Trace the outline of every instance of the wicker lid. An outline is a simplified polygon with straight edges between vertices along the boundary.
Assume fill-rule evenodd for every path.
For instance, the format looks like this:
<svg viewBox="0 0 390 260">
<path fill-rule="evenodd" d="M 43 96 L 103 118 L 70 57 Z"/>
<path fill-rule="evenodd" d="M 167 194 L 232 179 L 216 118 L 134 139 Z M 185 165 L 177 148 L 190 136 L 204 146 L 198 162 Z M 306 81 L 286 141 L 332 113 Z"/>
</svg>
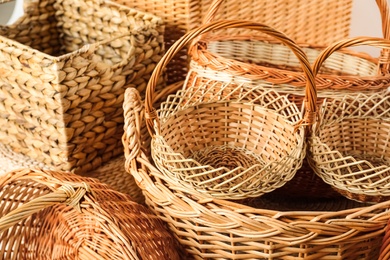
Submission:
<svg viewBox="0 0 390 260">
<path fill-rule="evenodd" d="M 101 183 L 95 179 L 83 177 L 70 173 L 39 170 L 22 169 L 10 172 L 0 179 L 0 237 L 0 250 L 6 259 L 37 259 L 38 255 L 42 259 L 167 259 L 179 259 L 176 241 L 166 230 L 162 222 L 145 207 L 132 201 L 129 196 L 110 189 L 106 184 Z"/>
</svg>

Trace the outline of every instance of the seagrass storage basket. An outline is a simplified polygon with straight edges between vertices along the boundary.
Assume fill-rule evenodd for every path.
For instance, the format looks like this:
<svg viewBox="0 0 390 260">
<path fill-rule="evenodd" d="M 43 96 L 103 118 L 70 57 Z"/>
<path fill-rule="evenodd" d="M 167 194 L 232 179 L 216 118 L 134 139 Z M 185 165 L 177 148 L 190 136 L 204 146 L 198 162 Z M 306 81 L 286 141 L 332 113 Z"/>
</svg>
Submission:
<svg viewBox="0 0 390 260">
<path fill-rule="evenodd" d="M 299 260 L 316 259 L 369 260 L 378 259 L 379 251 L 385 228 L 390 218 L 389 201 L 371 205 L 363 204 L 342 198 L 310 200 L 308 197 L 294 201 L 288 193 L 278 198 L 265 197 L 273 193 L 249 201 L 235 202 L 216 198 L 208 194 L 184 187 L 181 183 L 173 178 L 167 178 L 153 163 L 150 157 L 150 146 L 144 146 L 143 130 L 145 123 L 145 116 L 141 99 L 137 102 L 133 102 L 135 96 L 139 97 L 134 89 L 127 89 L 124 103 L 125 109 L 125 132 L 123 139 L 125 150 L 127 171 L 132 174 L 145 195 L 147 204 L 169 227 L 171 231 L 194 259 L 292 259 Z"/>
<path fill-rule="evenodd" d="M 9 172 L 6 176 L 0 177 L 0 250 L 2 259 L 45 259 L 49 260 L 62 259 L 135 259 L 179 259 L 180 246 L 166 228 L 163 222 L 154 215 L 152 211 L 132 201 L 130 197 L 111 189 L 106 185 L 92 178 L 81 177 L 72 173 L 66 172 L 22 169 Z"/>
<path fill-rule="evenodd" d="M 121 137 L 123 132 L 123 94 L 126 87 L 135 87 L 143 93 L 152 70 L 163 52 L 163 27 L 162 20 L 156 16 L 110 2 L 101 0 L 78 1 L 74 0 L 37 0 L 27 2 L 24 15 L 12 25 L 0 27 L 0 142 L 10 147 L 13 151 L 25 155 L 38 162 L 66 171 L 82 172 L 95 168 L 112 157 L 122 153 Z"/>
<path fill-rule="evenodd" d="M 264 23 L 277 29 L 285 33 L 292 39 L 298 42 L 303 42 L 313 44 L 328 44 L 332 42 L 349 36 L 351 18 L 352 0 L 341 0 L 337 1 L 329 0 L 317 1 L 319 0 L 306 1 L 284 0 L 248 0 L 246 1 L 226 1 L 217 14 L 215 13 L 216 19 L 244 19 Z M 207 18 L 212 1 L 208 0 L 115 0 L 115 2 L 122 4 L 157 15 L 163 19 L 166 25 L 166 28 L 164 37 L 167 49 L 183 35 L 187 32 L 201 25 L 202 21 Z M 173 59 L 167 68 L 168 76 L 167 80 L 171 83 L 177 82 L 184 79 L 187 74 L 188 63 L 187 48 L 183 48 Z M 286 19 L 280 19 L 281 16 Z"/>
<path fill-rule="evenodd" d="M 188 33 L 171 47 L 157 65 L 148 84 L 145 99 L 146 122 L 152 139 L 151 146 L 153 160 L 159 169 L 170 178 L 180 179 L 183 186 L 190 186 L 219 198 L 240 199 L 259 196 L 280 187 L 293 177 L 297 169 L 301 167 L 302 161 L 305 155 L 305 136 L 304 125 L 310 125 L 315 109 L 315 88 L 309 62 L 299 47 L 285 35 L 263 24 L 252 22 L 227 20 L 206 25 Z M 280 97 L 273 91 L 264 91 L 261 87 L 252 89 L 244 88 L 231 89 L 229 84 L 218 86 L 217 92 L 213 93 L 214 86 L 206 84 L 193 86 L 184 84 L 183 89 L 163 102 L 156 115 L 153 104 L 155 85 L 166 65 L 179 50 L 201 34 L 223 28 L 248 28 L 265 32 L 281 41 L 291 48 L 300 60 L 307 79 L 307 110 L 304 119 L 297 107 L 285 97 Z M 205 101 L 199 101 L 198 92 L 204 93 L 207 97 Z M 230 99 L 231 94 L 234 98 Z"/>
</svg>

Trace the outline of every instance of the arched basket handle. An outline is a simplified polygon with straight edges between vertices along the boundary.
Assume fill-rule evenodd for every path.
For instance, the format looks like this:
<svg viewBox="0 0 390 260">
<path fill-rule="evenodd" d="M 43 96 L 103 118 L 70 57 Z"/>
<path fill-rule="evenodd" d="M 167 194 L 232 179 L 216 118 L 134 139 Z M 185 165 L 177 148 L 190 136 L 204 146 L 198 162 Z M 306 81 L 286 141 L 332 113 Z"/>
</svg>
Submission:
<svg viewBox="0 0 390 260">
<path fill-rule="evenodd" d="M 311 66 L 306 55 L 298 45 L 284 34 L 264 24 L 249 21 L 235 20 L 221 20 L 202 25 L 200 27 L 188 32 L 171 46 L 156 66 L 152 74 L 147 86 L 145 98 L 145 118 L 148 130 L 152 137 L 155 133 L 154 125 L 159 126 L 159 121 L 156 110 L 154 109 L 155 91 L 159 78 L 161 74 L 174 55 L 178 53 L 182 48 L 190 43 L 195 39 L 205 33 L 215 30 L 233 28 L 242 28 L 260 31 L 279 40 L 280 41 L 290 48 L 299 60 L 306 79 L 305 98 L 305 111 L 303 120 L 298 124 L 302 124 L 310 126 L 314 123 L 317 111 L 316 105 L 317 95 L 315 84 L 315 79 L 311 69 Z"/>
</svg>

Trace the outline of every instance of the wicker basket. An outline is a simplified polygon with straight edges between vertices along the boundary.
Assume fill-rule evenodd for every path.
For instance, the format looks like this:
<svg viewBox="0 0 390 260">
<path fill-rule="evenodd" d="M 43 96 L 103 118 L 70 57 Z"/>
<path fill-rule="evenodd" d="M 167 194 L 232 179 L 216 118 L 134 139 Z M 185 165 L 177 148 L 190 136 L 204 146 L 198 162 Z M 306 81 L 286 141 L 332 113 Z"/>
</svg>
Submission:
<svg viewBox="0 0 390 260">
<path fill-rule="evenodd" d="M 284 35 L 263 24 L 241 21 L 222 21 L 206 25 L 187 34 L 173 45 L 159 63 L 153 73 L 146 92 L 145 101 L 148 128 L 152 138 L 152 156 L 159 169 L 168 176 L 180 179 L 184 186 L 191 186 L 203 192 L 208 192 L 219 198 L 238 199 L 249 197 L 256 197 L 280 187 L 293 177 L 297 169 L 301 167 L 302 161 L 305 155 L 304 142 L 304 124 L 310 124 L 315 110 L 315 89 L 309 63 L 300 49 Z M 155 85 L 165 66 L 176 53 L 193 39 L 206 32 L 226 28 L 249 28 L 262 31 L 279 39 L 292 49 L 301 61 L 307 80 L 308 105 L 306 117 L 302 118 L 299 109 L 285 97 L 280 97 L 273 91 L 264 91 L 261 86 L 250 89 L 231 89 L 229 84 L 218 87 L 218 92 L 214 94 L 211 90 L 213 86 L 206 84 L 193 86 L 184 84 L 183 90 L 167 99 L 158 111 L 156 118 L 153 103 Z M 198 91 L 208 96 L 206 101 L 198 101 Z M 235 98 L 229 99 L 231 93 Z M 252 100 L 247 96 L 253 96 Z"/>
<path fill-rule="evenodd" d="M 390 183 L 390 96 L 388 92 L 386 95 L 380 94 L 360 94 L 351 96 L 347 95 L 336 102 L 332 100 L 326 101 L 321 109 L 320 119 L 313 132 L 313 136 L 309 137 L 310 149 L 308 156 L 309 163 L 318 175 L 322 177 L 325 182 L 333 186 L 343 195 L 354 200 L 376 202 L 390 199 L 389 187 Z M 390 40 L 365 37 L 358 37 L 350 39 L 346 39 L 328 47 L 318 58 L 313 66 L 313 72 L 316 73 L 324 60 L 336 50 L 345 46 L 353 46 L 365 44 L 381 47 L 390 47 Z M 390 74 L 381 76 L 386 80 L 390 80 Z"/>
<path fill-rule="evenodd" d="M 77 1 L 73 0 L 40 0 L 28 2 L 24 14 L 16 23 L 6 27 L 0 27 L 0 111 L 0 142 L 9 146 L 16 152 L 27 156 L 34 160 L 61 170 L 80 172 L 90 170 L 122 152 L 121 137 L 123 133 L 123 95 L 125 87 L 135 87 L 143 93 L 152 70 L 163 52 L 163 27 L 161 19 L 152 15 L 102 0 Z"/>
<path fill-rule="evenodd" d="M 0 251 L 3 259 L 93 259 L 180 259 L 179 254 L 180 247 L 177 242 L 167 230 L 163 222 L 156 217 L 150 210 L 132 201 L 128 196 L 112 190 L 105 185 L 91 178 L 80 177 L 71 173 L 26 169 L 12 171 L 0 179 Z"/>
<path fill-rule="evenodd" d="M 289 100 L 295 103 L 300 107 L 304 104 L 305 92 L 304 87 L 306 82 L 299 67 L 299 62 L 289 48 L 269 38 L 249 32 L 243 33 L 228 31 L 223 34 L 217 34 L 211 33 L 203 35 L 194 42 L 189 53 L 191 58 L 188 84 L 193 84 L 192 80 L 202 85 L 201 81 L 213 84 L 210 80 L 217 82 L 234 82 L 238 85 L 252 86 L 262 84 L 265 88 L 273 89 L 279 93 L 288 95 Z M 382 56 L 379 60 L 363 53 L 358 53 L 344 48 L 335 52 L 323 65 L 316 78 L 317 98 L 318 105 L 325 99 L 341 99 L 345 94 L 356 95 L 360 93 L 385 93 L 390 85 L 389 78 L 378 75 L 378 66 L 385 73 L 386 69 L 387 49 L 382 50 Z M 288 185 L 277 191 L 279 193 L 287 193 L 292 196 L 329 197 L 338 196 L 331 187 L 315 174 L 306 162 Z M 299 45 L 306 54 L 312 65 L 323 49 L 321 42 L 307 41 L 301 41 Z M 226 6 L 228 1 L 215 0 L 208 12 L 207 21 L 216 20 Z M 377 3 L 382 15 L 382 24 L 386 38 L 389 22 L 387 1 L 378 0 Z M 320 33 L 325 25 L 317 24 L 317 28 Z M 301 28 L 292 23 L 288 23 L 289 27 Z M 287 27 L 284 32 L 290 32 Z"/>
<path fill-rule="evenodd" d="M 389 208 L 390 202 L 384 202 L 369 206 L 348 200 L 343 197 L 331 200 L 301 201 L 291 201 L 289 194 L 281 199 L 269 199 L 265 197 L 273 193 L 262 196 L 263 199 L 254 199 L 246 204 L 217 199 L 207 194 L 186 188 L 179 182 L 162 174 L 153 164 L 148 155 L 150 146 L 143 146 L 142 131 L 145 117 L 141 100 L 137 104 L 133 102 L 135 94 L 133 89 L 128 89 L 125 98 L 125 134 L 123 138 L 126 157 L 126 168 L 133 176 L 145 195 L 147 205 L 163 220 L 168 224 L 170 229 L 194 259 L 306 259 L 333 259 L 354 260 L 363 259 L 368 260 L 377 259 L 381 242 L 387 222 L 390 218 Z M 131 102 L 127 102 L 128 97 Z"/>
<path fill-rule="evenodd" d="M 383 239 L 379 257 L 378 260 L 388 260 L 390 257 L 390 220 L 388 223 L 385 231 L 385 235 Z"/>
<path fill-rule="evenodd" d="M 225 1 L 224 5 L 216 15 L 216 19 L 242 19 L 251 20 L 264 23 L 286 33 L 291 38 L 296 41 L 314 44 L 329 44 L 337 40 L 343 39 L 349 35 L 351 18 L 352 0 L 332 1 L 334 0 L 312 1 L 278 0 L 264 0 L 260 1 L 256 0 L 246 1 Z M 200 26 L 203 19 L 206 19 L 212 1 L 205 0 L 115 0 L 115 2 L 144 11 L 150 12 L 162 18 L 166 22 L 165 39 L 167 49 L 183 35 L 188 31 Z M 187 49 L 183 48 L 173 59 L 168 68 L 168 82 L 173 83 L 184 79 L 187 74 L 188 60 L 187 53 Z M 275 17 L 288 17 L 288 23 L 283 19 L 275 19 Z M 321 26 L 321 30 L 316 29 Z"/>
<path fill-rule="evenodd" d="M 191 73 L 207 78 L 215 78 L 215 73 L 219 75 L 218 81 L 225 79 L 229 81 L 243 82 L 247 84 L 260 84 L 266 82 L 271 83 L 270 87 L 281 93 L 289 95 L 290 99 L 300 105 L 304 102 L 305 90 L 305 79 L 300 71 L 299 62 L 289 48 L 273 40 L 249 32 L 245 34 L 233 33 L 229 31 L 224 34 L 206 34 L 199 38 L 193 43 L 189 53 L 191 58 L 190 68 Z M 319 104 L 324 98 L 336 98 L 348 93 L 352 95 L 360 92 L 385 91 L 390 84 L 388 78 L 381 77 L 378 73 L 378 66 L 383 74 L 388 74 L 388 50 L 384 49 L 380 58 L 376 59 L 366 54 L 344 49 L 336 52 L 325 62 L 316 78 Z M 315 61 L 324 47 L 320 41 L 316 42 L 308 39 L 304 42 L 300 39 L 298 43 L 306 54 L 311 64 Z M 381 12 L 384 37 L 389 39 L 389 10 L 387 0 L 377 0 L 377 4 Z M 206 19 L 208 21 L 216 20 L 225 0 L 214 0 Z M 300 24 L 288 21 L 288 26 L 306 32 Z M 288 35 L 291 39 L 295 39 L 288 29 L 281 27 L 274 27 Z M 326 25 L 316 23 L 318 33 L 321 33 Z M 332 38 L 326 45 L 337 42 Z M 300 22 L 308 23 L 308 19 Z M 309 3 L 318 1 L 305 1 Z"/>
</svg>

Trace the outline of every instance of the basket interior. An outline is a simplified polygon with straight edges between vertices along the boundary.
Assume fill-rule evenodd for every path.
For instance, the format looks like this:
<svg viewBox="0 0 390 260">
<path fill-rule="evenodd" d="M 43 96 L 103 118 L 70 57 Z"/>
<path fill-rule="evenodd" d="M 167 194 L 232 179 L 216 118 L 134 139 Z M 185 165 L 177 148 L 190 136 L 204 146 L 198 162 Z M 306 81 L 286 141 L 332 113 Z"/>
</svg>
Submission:
<svg viewBox="0 0 390 260">
<path fill-rule="evenodd" d="M 302 133 L 294 133 L 294 125 L 276 112 L 250 103 L 230 102 L 210 102 L 187 107 L 172 114 L 163 120 L 159 134 L 164 140 L 163 145 L 153 145 L 156 152 L 155 161 L 159 166 L 171 172 L 183 171 L 178 176 L 188 182 L 203 189 L 211 190 L 215 192 L 223 192 L 234 193 L 236 189 L 247 192 L 260 192 L 259 188 L 274 190 L 270 186 L 280 187 L 286 180 L 291 178 L 299 164 L 302 153 Z"/>
<path fill-rule="evenodd" d="M 91 6 L 91 2 L 81 1 L 67 0 L 60 2 L 53 0 L 48 0 L 47 3 L 32 2 L 30 6 L 26 9 L 25 14 L 15 24 L 8 26 L 3 26 L 0 31 L 1 35 L 24 45 L 28 46 L 45 54 L 56 57 L 77 51 L 87 44 L 91 44 L 106 40 L 111 39 L 121 31 L 121 24 L 128 26 L 128 21 L 126 21 L 126 17 L 121 14 L 113 16 L 113 7 L 108 4 L 99 4 L 96 2 Z M 118 41 L 107 44 L 100 45 L 94 57 L 111 65 L 120 61 L 129 49 L 130 43 L 127 49 L 123 45 L 123 41 L 118 47 Z"/>
<path fill-rule="evenodd" d="M 297 144 L 297 139 L 294 133 L 294 126 L 287 123 L 283 117 L 275 113 L 252 104 L 248 104 L 228 102 L 206 103 L 184 109 L 174 115 L 164 122 L 161 127 L 161 133 L 166 139 L 167 143 L 176 152 L 182 153 L 186 157 L 190 157 L 195 154 L 197 158 L 200 158 L 199 151 L 208 150 L 212 147 L 230 147 L 223 150 L 232 149 L 239 153 L 240 151 L 244 152 L 247 156 L 252 157 L 267 163 L 280 159 L 292 152 Z"/>
<path fill-rule="evenodd" d="M 382 118 L 356 117 L 346 118 L 328 123 L 322 126 L 320 132 L 319 137 L 323 143 L 327 145 L 330 148 L 328 149 L 338 151 L 343 157 L 350 156 L 358 160 L 363 160 L 367 161 L 356 166 L 356 170 L 366 170 L 375 167 L 385 166 L 390 167 L 390 121 Z M 388 170 L 386 175 L 390 174 Z"/>
</svg>

